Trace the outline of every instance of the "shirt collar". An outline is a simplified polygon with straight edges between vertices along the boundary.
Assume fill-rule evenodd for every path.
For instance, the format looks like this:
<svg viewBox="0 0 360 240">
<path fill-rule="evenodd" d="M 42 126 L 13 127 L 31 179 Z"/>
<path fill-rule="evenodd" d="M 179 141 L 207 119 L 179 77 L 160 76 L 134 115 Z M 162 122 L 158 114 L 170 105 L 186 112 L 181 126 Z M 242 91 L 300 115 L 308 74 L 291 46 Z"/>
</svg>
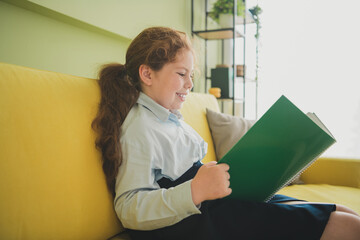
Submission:
<svg viewBox="0 0 360 240">
<path fill-rule="evenodd" d="M 141 91 L 138 99 L 137 103 L 143 106 L 152 112 L 156 117 L 162 121 L 173 120 L 177 121 L 182 118 L 182 117 L 181 113 L 177 110 L 170 110 L 170 111 L 154 101 L 154 100 Z"/>
</svg>

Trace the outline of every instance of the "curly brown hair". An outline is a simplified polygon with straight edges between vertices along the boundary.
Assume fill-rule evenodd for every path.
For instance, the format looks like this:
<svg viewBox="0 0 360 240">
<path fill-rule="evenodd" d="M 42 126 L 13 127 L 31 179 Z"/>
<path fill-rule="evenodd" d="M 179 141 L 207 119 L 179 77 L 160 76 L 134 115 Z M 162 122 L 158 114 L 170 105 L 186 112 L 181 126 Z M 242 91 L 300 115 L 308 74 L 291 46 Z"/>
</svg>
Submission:
<svg viewBox="0 0 360 240">
<path fill-rule="evenodd" d="M 175 61 L 177 53 L 184 49 L 193 51 L 190 42 L 185 33 L 164 27 L 152 27 L 144 30 L 133 40 L 127 50 L 125 64 L 113 63 L 104 65 L 99 72 L 99 79 L 98 83 L 100 87 L 101 97 L 97 115 L 92 123 L 92 127 L 98 134 L 95 144 L 102 154 L 103 168 L 106 178 L 107 185 L 113 196 L 115 196 L 115 182 L 118 171 L 122 161 L 122 154 L 120 142 L 121 127 L 127 115 L 132 107 L 136 102 L 141 90 L 141 81 L 139 75 L 139 67 L 144 64 L 148 66 L 155 71 L 159 71 L 167 63 Z"/>
</svg>

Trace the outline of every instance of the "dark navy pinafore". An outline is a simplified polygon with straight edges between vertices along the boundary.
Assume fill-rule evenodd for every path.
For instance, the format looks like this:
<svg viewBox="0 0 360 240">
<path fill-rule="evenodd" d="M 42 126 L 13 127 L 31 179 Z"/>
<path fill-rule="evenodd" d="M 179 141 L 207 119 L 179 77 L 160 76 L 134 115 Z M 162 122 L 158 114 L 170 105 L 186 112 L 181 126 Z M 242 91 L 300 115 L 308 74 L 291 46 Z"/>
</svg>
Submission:
<svg viewBox="0 0 360 240">
<path fill-rule="evenodd" d="M 149 231 L 129 230 L 130 235 L 132 240 L 153 239 L 159 240 L 161 239 L 174 240 L 178 239 L 185 240 L 195 239 L 200 240 L 230 240 L 234 239 L 251 240 L 263 239 L 310 240 L 319 240 L 331 214 L 337 207 L 333 204 L 299 204 L 291 205 L 283 204 L 280 202 L 293 201 L 302 201 L 297 199 L 281 195 L 276 195 L 268 202 L 255 202 L 224 198 L 216 200 L 206 201 L 202 203 L 200 208 L 201 214 L 192 215 L 173 225 L 166 227 Z M 188 171 L 175 181 L 163 178 L 158 181 L 159 185 L 163 188 L 170 188 L 178 185 L 193 178 L 202 164 L 197 161 Z"/>
</svg>

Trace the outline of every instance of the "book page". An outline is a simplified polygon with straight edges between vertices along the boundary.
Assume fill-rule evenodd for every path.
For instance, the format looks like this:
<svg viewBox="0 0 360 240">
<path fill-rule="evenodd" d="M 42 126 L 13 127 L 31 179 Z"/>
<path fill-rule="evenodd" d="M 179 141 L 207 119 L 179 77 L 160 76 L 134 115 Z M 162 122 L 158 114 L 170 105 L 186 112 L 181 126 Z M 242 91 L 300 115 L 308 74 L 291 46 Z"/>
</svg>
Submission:
<svg viewBox="0 0 360 240">
<path fill-rule="evenodd" d="M 309 112 L 308 114 L 307 112 L 307 116 L 315 123 L 321 128 L 329 135 L 334 139 L 335 139 L 333 135 L 331 133 L 321 121 L 316 115 L 317 114 L 313 113 Z"/>
</svg>

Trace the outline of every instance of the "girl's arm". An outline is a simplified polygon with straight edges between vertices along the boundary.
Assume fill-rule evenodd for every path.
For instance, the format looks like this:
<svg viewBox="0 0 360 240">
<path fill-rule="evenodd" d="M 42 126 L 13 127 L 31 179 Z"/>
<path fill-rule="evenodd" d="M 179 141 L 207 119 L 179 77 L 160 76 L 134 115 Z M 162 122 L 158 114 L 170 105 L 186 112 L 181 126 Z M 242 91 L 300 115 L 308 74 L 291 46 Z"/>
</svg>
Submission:
<svg viewBox="0 0 360 240">
<path fill-rule="evenodd" d="M 123 157 L 123 162 L 119 169 L 116 185 L 115 209 L 118 216 L 124 227 L 132 229 L 145 230 L 149 230 L 172 225 L 188 216 L 201 213 L 192 201 L 191 184 L 190 180 L 173 188 L 165 189 L 161 189 L 157 182 L 156 171 L 157 167 L 153 158 L 156 154 L 153 152 L 153 148 L 144 145 L 140 148 L 134 143 L 122 142 Z"/>
<path fill-rule="evenodd" d="M 192 201 L 191 188 L 191 181 L 188 181 L 173 188 L 152 190 L 148 189 L 139 189 L 127 192 L 120 196 L 115 202 L 115 209 L 124 227 L 127 228 L 141 230 L 150 230 L 168 226 L 174 224 L 191 215 L 201 213 Z"/>
</svg>

